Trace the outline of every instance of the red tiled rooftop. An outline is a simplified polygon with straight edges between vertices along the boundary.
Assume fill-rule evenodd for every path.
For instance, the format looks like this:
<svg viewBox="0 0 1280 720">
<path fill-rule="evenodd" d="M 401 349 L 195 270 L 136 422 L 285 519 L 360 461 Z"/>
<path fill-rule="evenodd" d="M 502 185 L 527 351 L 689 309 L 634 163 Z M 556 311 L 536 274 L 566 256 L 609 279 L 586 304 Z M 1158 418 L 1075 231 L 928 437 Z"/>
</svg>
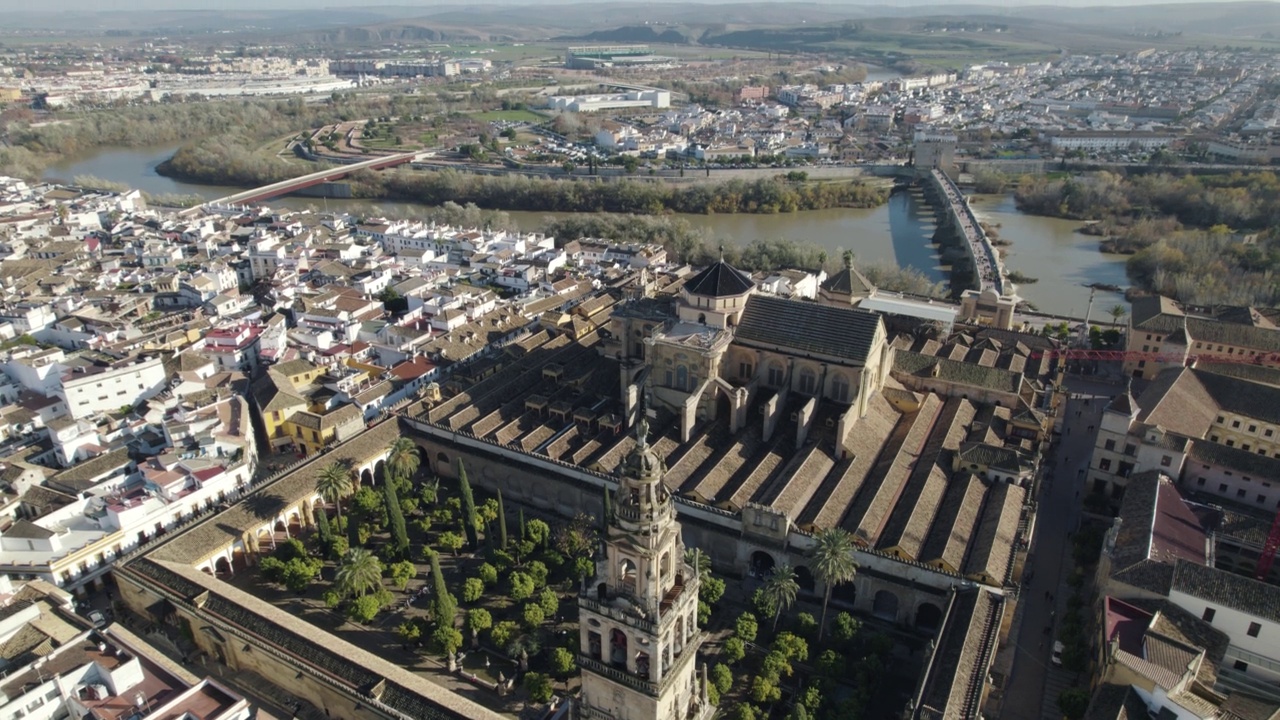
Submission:
<svg viewBox="0 0 1280 720">
<path fill-rule="evenodd" d="M 193 717 L 202 720 L 211 720 L 219 717 L 233 707 L 239 700 L 235 697 L 210 681 L 205 681 L 191 689 L 174 701 L 170 707 L 164 708 L 155 713 L 152 720 L 180 720 L 187 717 Z"/>
<path fill-rule="evenodd" d="M 1139 657 L 1143 657 L 1143 638 L 1152 618 L 1151 614 L 1115 598 L 1107 597 L 1105 601 L 1105 638 L 1108 643 L 1118 641 L 1120 649 Z"/>
<path fill-rule="evenodd" d="M 196 471 L 191 474 L 201 482 L 205 482 L 225 472 L 225 467 L 221 466 L 216 466 L 214 467 Z"/>
<path fill-rule="evenodd" d="M 426 374 L 435 369 L 436 366 L 422 358 L 418 358 L 412 361 L 406 361 L 397 365 L 390 370 L 391 374 L 402 380 L 411 380 Z"/>
<path fill-rule="evenodd" d="M 1158 490 L 1149 558 L 1172 564 L 1177 558 L 1202 565 L 1206 564 L 1206 551 L 1207 535 L 1197 515 L 1186 505 L 1177 489 L 1171 483 L 1161 483 Z"/>
</svg>

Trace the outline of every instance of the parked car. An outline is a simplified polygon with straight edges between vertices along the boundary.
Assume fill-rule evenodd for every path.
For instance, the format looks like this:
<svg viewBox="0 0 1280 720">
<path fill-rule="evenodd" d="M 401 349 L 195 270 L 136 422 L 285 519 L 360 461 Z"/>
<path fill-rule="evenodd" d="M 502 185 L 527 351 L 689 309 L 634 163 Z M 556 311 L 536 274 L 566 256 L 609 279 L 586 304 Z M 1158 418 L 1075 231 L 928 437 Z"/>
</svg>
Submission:
<svg viewBox="0 0 1280 720">
<path fill-rule="evenodd" d="M 1055 666 L 1062 666 L 1062 655 L 1064 648 L 1063 642 L 1055 641 L 1053 645 L 1051 660 Z"/>
<path fill-rule="evenodd" d="M 93 610 L 88 613 L 88 619 L 92 622 L 95 627 L 101 628 L 107 625 L 108 622 L 103 612 L 99 610 Z"/>
</svg>

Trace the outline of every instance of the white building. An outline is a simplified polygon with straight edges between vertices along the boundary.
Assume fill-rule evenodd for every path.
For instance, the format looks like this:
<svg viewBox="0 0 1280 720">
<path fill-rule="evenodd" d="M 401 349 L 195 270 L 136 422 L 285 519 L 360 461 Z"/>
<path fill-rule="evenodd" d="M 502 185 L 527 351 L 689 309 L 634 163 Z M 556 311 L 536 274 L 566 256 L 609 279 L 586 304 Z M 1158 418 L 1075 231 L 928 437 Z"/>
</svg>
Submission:
<svg viewBox="0 0 1280 720">
<path fill-rule="evenodd" d="M 665 90 L 645 90 L 622 93 L 574 96 L 552 96 L 548 98 L 548 108 L 557 111 L 584 112 L 631 108 L 670 108 L 670 92 Z"/>
<path fill-rule="evenodd" d="M 131 406 L 160 392 L 166 387 L 167 379 L 162 360 L 158 357 L 147 360 L 134 360 L 112 367 L 75 367 L 63 375 L 59 394 L 66 403 L 71 416 L 76 419 L 87 418 L 104 411 L 115 410 L 127 405 Z"/>
<path fill-rule="evenodd" d="M 1175 568 L 1169 598 L 1172 602 L 1226 634 L 1231 641 L 1219 672 L 1229 681 L 1236 673 L 1268 684 L 1280 695 L 1280 590 L 1271 585 L 1229 572 L 1187 562 L 1178 562 Z"/>
</svg>

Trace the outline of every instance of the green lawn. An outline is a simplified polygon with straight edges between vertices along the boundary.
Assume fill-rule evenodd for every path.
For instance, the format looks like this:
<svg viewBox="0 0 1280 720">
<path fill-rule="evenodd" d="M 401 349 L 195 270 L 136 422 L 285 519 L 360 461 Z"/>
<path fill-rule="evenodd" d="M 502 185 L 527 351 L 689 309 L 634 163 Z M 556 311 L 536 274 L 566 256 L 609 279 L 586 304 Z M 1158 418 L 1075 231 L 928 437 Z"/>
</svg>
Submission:
<svg viewBox="0 0 1280 720">
<path fill-rule="evenodd" d="M 478 121 L 491 122 L 498 121 L 527 122 L 536 123 L 541 122 L 546 119 L 544 116 L 532 111 L 526 110 L 495 110 L 491 111 L 470 114 L 470 116 Z"/>
</svg>

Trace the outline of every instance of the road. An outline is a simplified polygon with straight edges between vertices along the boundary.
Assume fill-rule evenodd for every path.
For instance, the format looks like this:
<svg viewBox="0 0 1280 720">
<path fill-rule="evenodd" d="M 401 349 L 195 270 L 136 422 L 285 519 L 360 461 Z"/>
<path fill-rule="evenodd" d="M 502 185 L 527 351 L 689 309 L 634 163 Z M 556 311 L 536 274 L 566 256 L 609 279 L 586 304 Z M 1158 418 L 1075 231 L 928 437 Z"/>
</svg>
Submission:
<svg viewBox="0 0 1280 720">
<path fill-rule="evenodd" d="M 1036 526 L 1024 577 L 1030 572 L 1032 579 L 1024 588 L 1022 618 L 1018 632 L 1012 674 L 1007 683 L 1001 720 L 1062 720 L 1056 705 L 1058 694 L 1076 683 L 1075 675 L 1051 664 L 1051 649 L 1056 633 L 1055 622 L 1063 616 L 1070 590 L 1065 581 L 1072 567 L 1070 536 L 1079 525 L 1088 463 L 1103 406 L 1121 387 L 1094 379 L 1071 376 L 1066 381 L 1072 397 L 1067 403 L 1062 436 L 1047 462 L 1052 470 L 1040 492 Z"/>
</svg>

